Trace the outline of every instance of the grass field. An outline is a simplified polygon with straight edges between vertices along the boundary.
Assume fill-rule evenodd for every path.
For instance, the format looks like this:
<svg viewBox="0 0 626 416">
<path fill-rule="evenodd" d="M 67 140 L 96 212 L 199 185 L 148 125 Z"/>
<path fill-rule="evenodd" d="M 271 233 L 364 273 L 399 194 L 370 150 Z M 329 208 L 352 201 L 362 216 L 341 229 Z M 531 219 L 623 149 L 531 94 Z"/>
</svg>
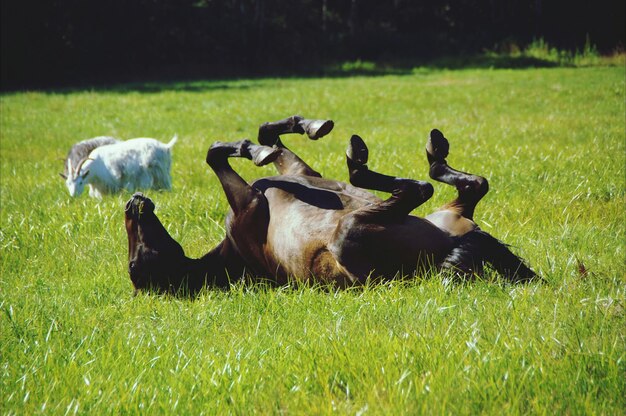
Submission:
<svg viewBox="0 0 626 416">
<path fill-rule="evenodd" d="M 329 414 L 624 414 L 626 406 L 625 317 L 625 73 L 624 68 L 416 71 L 413 75 L 324 79 L 274 79 L 131 85 L 88 91 L 6 93 L 1 96 L 0 171 L 0 381 L 2 414 Z M 450 163 L 456 168 L 487 176 L 491 190 L 478 207 L 476 219 L 481 227 L 508 243 L 549 282 L 516 287 L 499 281 L 450 284 L 436 274 L 414 281 L 330 293 L 314 288 L 270 288 L 235 285 L 230 292 L 205 291 L 196 301 L 143 294 L 134 298 L 126 269 L 127 244 L 122 212 L 129 193 L 96 199 L 70 198 L 59 175 L 62 159 L 73 142 L 103 134 L 125 138 L 153 137 L 166 141 L 177 132 L 171 192 L 148 191 L 165 226 L 191 257 L 199 257 L 221 240 L 227 203 L 216 179 L 203 160 L 211 141 L 255 138 L 258 124 L 294 114 L 335 119 L 336 127 L 329 137 L 312 143 L 297 135 L 285 142 L 325 176 L 347 180 L 343 153 L 350 134 L 359 133 L 370 146 L 370 167 L 394 175 L 427 179 L 424 143 L 430 128 L 440 128 L 451 141 Z M 414 214 L 427 214 L 455 194 L 449 186 L 435 184 L 435 196 Z M 247 179 L 273 174 L 272 167 L 256 168 L 247 160 L 234 160 L 235 167 Z"/>
</svg>

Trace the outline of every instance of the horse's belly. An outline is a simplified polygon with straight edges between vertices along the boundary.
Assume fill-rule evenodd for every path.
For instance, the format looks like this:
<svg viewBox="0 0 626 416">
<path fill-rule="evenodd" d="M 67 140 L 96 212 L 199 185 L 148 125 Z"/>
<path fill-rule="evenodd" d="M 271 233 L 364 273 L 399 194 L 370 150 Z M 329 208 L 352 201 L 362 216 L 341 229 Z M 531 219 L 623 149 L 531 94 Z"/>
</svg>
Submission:
<svg viewBox="0 0 626 416">
<path fill-rule="evenodd" d="M 429 221 L 452 236 L 458 236 L 463 235 L 473 230 L 477 227 L 475 223 L 467 218 L 464 217 L 456 211 L 449 209 L 437 211 L 425 217 Z"/>
<path fill-rule="evenodd" d="M 343 214 L 343 210 L 332 210 L 318 208 L 297 200 L 293 200 L 286 204 L 272 204 L 272 198 L 267 198 L 270 202 L 270 217 L 265 248 L 265 253 L 269 263 L 280 282 L 290 278 L 302 281 L 335 281 L 341 273 L 333 256 L 328 250 L 328 244 L 333 234 L 339 219 Z"/>
<path fill-rule="evenodd" d="M 451 248 L 452 240 L 448 235 L 429 222 L 421 218 L 408 216 L 404 222 L 395 224 L 391 223 L 381 224 L 363 222 L 357 217 L 348 216 L 339 224 L 335 238 L 329 247 L 342 266 L 357 279 L 363 280 L 369 277 L 393 278 L 398 272 L 404 275 L 411 275 L 417 270 L 426 270 L 434 267 Z"/>
</svg>

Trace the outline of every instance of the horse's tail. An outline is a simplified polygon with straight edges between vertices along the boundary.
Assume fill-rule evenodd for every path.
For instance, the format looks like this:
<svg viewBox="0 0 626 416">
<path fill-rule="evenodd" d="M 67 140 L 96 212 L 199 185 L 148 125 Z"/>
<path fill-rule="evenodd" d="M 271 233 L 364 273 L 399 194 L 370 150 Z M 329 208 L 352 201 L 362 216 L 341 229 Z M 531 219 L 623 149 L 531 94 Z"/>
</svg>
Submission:
<svg viewBox="0 0 626 416">
<path fill-rule="evenodd" d="M 538 275 L 524 263 L 524 260 L 512 253 L 506 244 L 480 229 L 476 229 L 464 235 L 455 238 L 455 246 L 443 261 L 442 266 L 445 269 L 451 269 L 466 274 L 482 274 L 483 263 L 488 263 L 497 272 L 513 282 L 526 282 L 535 279 L 540 279 Z"/>
</svg>

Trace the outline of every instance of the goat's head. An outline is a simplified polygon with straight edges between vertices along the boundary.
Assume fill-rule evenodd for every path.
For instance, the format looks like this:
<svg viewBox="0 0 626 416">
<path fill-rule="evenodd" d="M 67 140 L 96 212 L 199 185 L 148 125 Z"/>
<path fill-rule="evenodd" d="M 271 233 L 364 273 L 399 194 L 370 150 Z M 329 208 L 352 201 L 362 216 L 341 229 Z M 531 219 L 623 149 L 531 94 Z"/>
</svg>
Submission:
<svg viewBox="0 0 626 416">
<path fill-rule="evenodd" d="M 128 268 L 131 279 L 136 290 L 153 289 L 162 292 L 178 290 L 182 280 L 183 264 L 186 258 L 183 249 L 168 233 L 154 213 L 155 204 L 141 193 L 135 193 L 127 203 L 125 209 L 125 222 L 128 238 L 129 249 Z"/>
<path fill-rule="evenodd" d="M 94 160 L 89 158 L 82 158 L 75 169 L 72 166 L 71 159 L 68 158 L 67 162 L 68 174 L 67 176 L 63 175 L 66 181 L 66 185 L 71 196 L 73 197 L 81 195 L 87 182 L 88 182 L 87 178 L 90 172 L 89 167 L 84 165 L 88 161 Z"/>
</svg>

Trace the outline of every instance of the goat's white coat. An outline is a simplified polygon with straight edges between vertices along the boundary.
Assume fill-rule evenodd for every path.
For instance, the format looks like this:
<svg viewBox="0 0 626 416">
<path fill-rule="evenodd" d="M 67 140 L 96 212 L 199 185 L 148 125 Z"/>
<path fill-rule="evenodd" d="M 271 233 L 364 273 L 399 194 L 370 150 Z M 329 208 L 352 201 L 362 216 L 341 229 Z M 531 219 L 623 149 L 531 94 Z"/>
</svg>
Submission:
<svg viewBox="0 0 626 416">
<path fill-rule="evenodd" d="M 66 184 L 71 196 L 78 196 L 82 194 L 85 184 L 90 186 L 89 196 L 99 198 L 103 194 L 114 193 L 124 189 L 133 192 L 138 189 L 171 189 L 171 150 L 177 139 L 176 135 L 170 142 L 165 144 L 151 138 L 138 138 L 99 147 L 90 152 L 89 159 L 84 162 L 79 172 L 69 175 Z"/>
</svg>

